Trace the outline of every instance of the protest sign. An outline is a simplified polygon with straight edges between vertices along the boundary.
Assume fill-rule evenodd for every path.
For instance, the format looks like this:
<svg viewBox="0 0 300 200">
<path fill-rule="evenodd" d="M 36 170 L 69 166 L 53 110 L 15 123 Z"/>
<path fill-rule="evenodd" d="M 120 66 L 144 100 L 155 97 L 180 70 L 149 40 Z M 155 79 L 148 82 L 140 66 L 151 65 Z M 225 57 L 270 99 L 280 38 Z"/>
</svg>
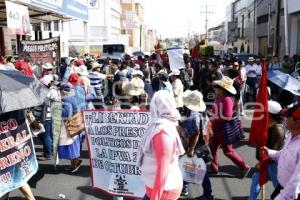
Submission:
<svg viewBox="0 0 300 200">
<path fill-rule="evenodd" d="M 180 48 L 169 48 L 171 49 L 167 49 L 167 52 L 169 60 L 171 70 L 174 69 L 180 69 L 185 68 L 185 66 L 183 56 L 183 50 Z"/>
<path fill-rule="evenodd" d="M 54 102 L 51 108 L 52 118 L 52 125 L 53 143 L 53 155 L 55 167 L 57 163 L 58 165 L 58 155 L 57 157 L 59 141 L 61 131 L 62 119 L 62 103 L 60 102 Z"/>
<path fill-rule="evenodd" d="M 25 183 L 37 172 L 38 166 L 35 153 L 32 137 L 26 122 L 24 113 L 21 109 L 20 111 L 16 111 L 7 113 L 0 115 L 0 197 L 14 189 L 21 187 Z"/>
<path fill-rule="evenodd" d="M 58 36 L 57 38 L 53 38 L 44 40 L 40 40 L 30 41 L 24 40 L 20 41 L 19 56 L 21 58 L 25 56 L 29 56 L 32 63 L 39 65 L 42 64 L 46 63 L 50 63 L 55 66 L 58 66 L 60 61 L 60 40 Z"/>
<path fill-rule="evenodd" d="M 137 165 L 137 159 L 139 146 L 141 137 L 143 136 L 150 119 L 149 112 L 126 111 L 122 110 L 123 111 L 84 111 L 84 120 L 87 133 L 88 143 L 90 155 L 90 163 L 93 183 L 93 187 L 105 191 L 110 194 L 116 196 L 136 197 L 141 198 L 145 193 L 145 186 L 141 178 L 141 172 Z"/>
</svg>

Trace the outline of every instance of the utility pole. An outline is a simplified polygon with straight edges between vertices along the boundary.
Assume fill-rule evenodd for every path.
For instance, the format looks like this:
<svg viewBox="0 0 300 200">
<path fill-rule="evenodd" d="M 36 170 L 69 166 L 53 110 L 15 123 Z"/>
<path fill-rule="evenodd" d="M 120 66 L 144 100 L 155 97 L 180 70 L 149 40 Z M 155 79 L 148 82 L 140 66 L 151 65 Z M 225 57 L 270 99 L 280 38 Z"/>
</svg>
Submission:
<svg viewBox="0 0 300 200">
<path fill-rule="evenodd" d="M 205 7 L 205 11 L 201 11 L 200 14 L 205 14 L 205 32 L 206 30 L 205 34 L 206 36 L 205 43 L 208 44 L 208 14 L 212 14 L 215 12 L 208 11 L 208 6 L 206 3 Z"/>
<path fill-rule="evenodd" d="M 140 26 L 140 45 L 139 43 L 140 48 L 140 52 L 142 52 L 142 29 L 143 27 L 141 23 Z"/>
<path fill-rule="evenodd" d="M 279 37 L 280 33 L 280 21 L 281 13 L 280 15 L 281 5 L 281 0 L 277 0 L 277 11 L 276 15 L 277 13 L 276 20 L 276 31 L 275 38 L 276 36 L 275 43 L 275 50 L 273 54 L 275 54 L 272 56 L 279 56 L 279 51 L 280 37 L 279 39 L 280 35 Z"/>
<path fill-rule="evenodd" d="M 289 55 L 289 39 L 288 24 L 288 5 L 287 0 L 284 0 L 284 13 L 285 29 L 285 55 Z"/>
</svg>

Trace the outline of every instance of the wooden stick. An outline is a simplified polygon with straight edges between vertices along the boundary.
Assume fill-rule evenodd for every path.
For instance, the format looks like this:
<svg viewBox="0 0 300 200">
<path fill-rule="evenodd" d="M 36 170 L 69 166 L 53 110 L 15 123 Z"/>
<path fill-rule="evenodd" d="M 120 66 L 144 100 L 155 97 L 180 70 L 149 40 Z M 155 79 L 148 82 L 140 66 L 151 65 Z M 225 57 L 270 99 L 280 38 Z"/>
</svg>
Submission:
<svg viewBox="0 0 300 200">
<path fill-rule="evenodd" d="M 265 200 L 265 186 L 264 184 L 261 188 L 261 200 Z"/>
</svg>

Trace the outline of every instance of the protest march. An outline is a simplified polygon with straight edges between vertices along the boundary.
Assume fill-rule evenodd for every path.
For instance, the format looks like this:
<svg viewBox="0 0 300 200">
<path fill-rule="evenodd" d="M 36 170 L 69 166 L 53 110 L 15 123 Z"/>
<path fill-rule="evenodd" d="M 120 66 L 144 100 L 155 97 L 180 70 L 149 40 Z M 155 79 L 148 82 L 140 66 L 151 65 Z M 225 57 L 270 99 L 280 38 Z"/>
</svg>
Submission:
<svg viewBox="0 0 300 200">
<path fill-rule="evenodd" d="M 242 178 L 248 177 L 252 167 L 235 151 L 233 145 L 246 137 L 243 128 L 243 119 L 247 109 L 253 110 L 249 139 L 250 144 L 257 149 L 258 164 L 253 168 L 252 183 L 248 199 L 256 199 L 270 176 L 274 187 L 273 195 L 288 199 L 298 198 L 297 186 L 299 183 L 296 177 L 298 164 L 297 159 L 298 145 L 298 115 L 300 111 L 296 100 L 286 99 L 287 95 L 297 97 L 299 81 L 288 74 L 278 71 L 267 70 L 267 59 L 255 60 L 249 56 L 248 65 L 229 57 L 225 62 L 217 56 L 207 57 L 202 59 L 194 58 L 177 48 L 162 52 L 158 43 L 156 52 L 149 57 L 139 58 L 135 60 L 127 55 L 121 62 L 107 58 L 103 64 L 99 64 L 96 58 L 91 57 L 66 59 L 60 67 L 47 63 L 42 65 L 42 71 L 35 71 L 28 56 L 14 63 L 16 67 L 4 67 L 6 63 L 2 63 L 1 74 L 3 82 L 6 78 L 17 77 L 11 86 L 1 85 L 2 94 L 0 122 L 0 163 L 1 197 L 7 199 L 10 192 L 18 188 L 27 199 L 35 199 L 28 182 L 38 170 L 38 162 L 50 161 L 57 171 L 62 159 L 69 160 L 70 164 L 63 169 L 74 176 L 80 172 L 82 163 L 81 155 L 82 147 L 86 142 L 88 149 L 91 186 L 96 193 L 104 193 L 115 198 L 179 199 L 189 195 L 189 186 L 193 184 L 202 185 L 203 194 L 196 199 L 214 199 L 214 189 L 210 180 L 210 176 L 219 174 L 219 164 L 217 158 L 217 152 L 220 146 L 227 157 L 237 166 Z M 34 138 L 41 140 L 43 147 L 42 155 L 36 155 Z M 294 84 L 282 86 L 278 83 L 279 77 L 287 76 Z M 9 96 L 11 91 L 26 95 L 26 100 L 20 96 Z M 285 170 L 289 172 L 287 178 L 281 177 Z M 285 168 L 285 162 L 291 162 L 290 169 Z M 252 89 L 252 81 L 258 82 Z M 275 172 L 273 168 L 278 168 L 278 177 Z M 287 156 L 291 153 L 296 157 Z M 200 73 L 195 72 L 199 67 Z"/>
</svg>

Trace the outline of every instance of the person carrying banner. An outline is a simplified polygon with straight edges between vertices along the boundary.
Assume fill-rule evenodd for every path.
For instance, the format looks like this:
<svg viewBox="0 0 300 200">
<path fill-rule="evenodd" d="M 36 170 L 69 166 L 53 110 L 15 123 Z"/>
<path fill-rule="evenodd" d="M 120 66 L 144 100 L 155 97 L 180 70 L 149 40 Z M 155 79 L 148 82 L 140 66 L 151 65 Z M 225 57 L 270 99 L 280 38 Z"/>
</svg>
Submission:
<svg viewBox="0 0 300 200">
<path fill-rule="evenodd" d="M 67 171 L 69 171 L 73 173 L 77 171 L 80 167 L 82 160 L 78 159 L 80 158 L 80 137 L 81 139 L 80 134 L 72 137 L 69 137 L 65 127 L 63 122 L 62 125 L 60 137 L 59 141 L 58 154 L 59 158 L 71 160 L 71 164 L 64 169 Z M 61 90 L 62 100 L 62 119 L 65 121 L 69 119 L 73 116 L 78 112 L 80 112 L 80 108 L 78 107 L 75 95 L 74 89 L 71 83 L 64 83 L 63 85 L 62 83 L 60 90 Z"/>
<path fill-rule="evenodd" d="M 138 165 L 142 173 L 142 179 L 146 186 L 146 193 L 143 199 L 158 200 L 165 199 L 174 200 L 179 198 L 182 188 L 183 179 L 178 162 L 179 156 L 184 154 L 184 149 L 177 131 L 176 126 L 178 125 L 178 121 L 181 117 L 176 107 L 176 103 L 171 93 L 165 90 L 160 90 L 154 94 L 150 104 L 150 115 L 152 120 L 149 125 L 142 139 L 139 152 Z"/>
<path fill-rule="evenodd" d="M 284 143 L 285 135 L 285 129 L 282 123 L 282 116 L 280 116 L 280 112 L 282 109 L 279 103 L 274 101 L 268 101 L 269 123 L 268 137 L 267 148 L 275 150 L 279 150 L 283 147 Z M 250 189 L 250 194 L 248 200 L 256 200 L 259 194 L 260 190 L 259 182 L 260 176 L 260 163 L 256 164 L 255 169 L 256 170 L 252 176 L 252 181 Z M 268 176 L 271 180 L 273 184 L 274 188 L 276 188 L 278 184 L 277 175 L 277 165 L 274 161 L 270 160 L 268 163 L 268 167 L 267 168 L 268 172 Z M 259 161 L 261 157 L 261 151 L 257 148 L 256 156 Z"/>
<path fill-rule="evenodd" d="M 291 132 L 291 136 L 285 141 L 285 145 L 280 151 L 272 150 L 265 146 L 266 147 L 261 148 L 266 151 L 270 159 L 278 163 L 278 169 L 277 176 L 279 184 L 278 185 L 271 196 L 271 199 L 279 200 L 294 199 L 300 200 L 300 158 L 300 105 L 298 104 L 287 110 L 284 114 L 287 118 L 287 129 Z"/>
</svg>

